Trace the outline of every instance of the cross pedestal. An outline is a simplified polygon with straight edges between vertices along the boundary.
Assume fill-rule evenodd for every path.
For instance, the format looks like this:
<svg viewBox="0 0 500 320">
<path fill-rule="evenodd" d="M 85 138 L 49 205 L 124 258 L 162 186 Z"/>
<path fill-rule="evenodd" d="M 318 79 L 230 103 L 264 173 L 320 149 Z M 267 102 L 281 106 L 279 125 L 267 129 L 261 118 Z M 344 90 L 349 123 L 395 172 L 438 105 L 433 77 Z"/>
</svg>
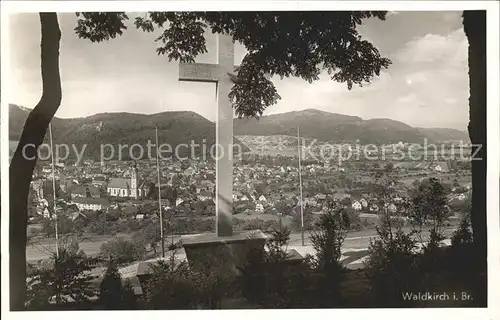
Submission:
<svg viewBox="0 0 500 320">
<path fill-rule="evenodd" d="M 223 246 L 227 248 L 235 262 L 242 260 L 242 255 L 245 251 L 245 243 L 251 243 L 253 247 L 259 246 L 263 249 L 266 236 L 259 230 L 254 231 L 250 240 L 247 233 L 241 232 L 233 233 L 232 220 L 233 202 L 232 198 L 233 186 L 233 163 L 232 159 L 233 145 L 233 110 L 228 96 L 233 84 L 228 74 L 235 72 L 234 57 L 234 46 L 232 38 L 227 35 L 219 34 L 217 38 L 217 64 L 195 63 L 179 63 L 179 81 L 207 82 L 216 84 L 217 111 L 216 124 L 216 144 L 217 148 L 216 169 L 216 233 L 198 235 L 182 239 L 188 260 L 198 259 L 195 250 L 208 253 L 207 248 L 215 246 Z"/>
</svg>

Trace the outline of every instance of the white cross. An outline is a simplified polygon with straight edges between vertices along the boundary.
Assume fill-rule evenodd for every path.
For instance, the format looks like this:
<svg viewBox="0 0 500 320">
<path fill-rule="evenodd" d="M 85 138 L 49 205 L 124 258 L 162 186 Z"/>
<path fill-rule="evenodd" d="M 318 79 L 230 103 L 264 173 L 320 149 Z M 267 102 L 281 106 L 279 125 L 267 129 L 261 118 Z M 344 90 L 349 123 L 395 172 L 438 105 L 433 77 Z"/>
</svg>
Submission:
<svg viewBox="0 0 500 320">
<path fill-rule="evenodd" d="M 217 87 L 216 92 L 217 100 L 218 104 L 216 122 L 216 143 L 217 147 L 216 170 L 216 232 L 218 237 L 232 236 L 232 220 L 233 200 L 232 196 L 233 188 L 233 165 L 232 156 L 233 134 L 233 110 L 228 96 L 233 84 L 230 78 L 229 73 L 235 72 L 234 57 L 234 46 L 232 37 L 222 34 L 217 36 L 217 64 L 195 63 L 180 63 L 179 68 L 179 80 L 184 81 L 205 82 L 216 83 Z"/>
</svg>

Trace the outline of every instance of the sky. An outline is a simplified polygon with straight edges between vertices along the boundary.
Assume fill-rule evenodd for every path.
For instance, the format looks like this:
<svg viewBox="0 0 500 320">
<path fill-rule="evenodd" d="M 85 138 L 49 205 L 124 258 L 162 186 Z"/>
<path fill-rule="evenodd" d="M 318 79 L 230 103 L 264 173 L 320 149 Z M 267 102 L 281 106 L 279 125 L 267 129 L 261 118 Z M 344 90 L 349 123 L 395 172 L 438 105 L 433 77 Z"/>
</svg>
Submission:
<svg viewBox="0 0 500 320">
<path fill-rule="evenodd" d="M 461 11 L 398 12 L 389 12 L 386 21 L 367 19 L 357 30 L 378 48 L 382 55 L 391 59 L 393 64 L 369 85 L 348 90 L 346 84 L 336 83 L 324 72 L 318 81 L 311 84 L 299 78 L 272 79 L 282 98 L 277 104 L 269 107 L 264 114 L 272 114 L 313 108 L 330 112 L 358 116 L 364 119 L 379 118 L 389 118 L 419 127 L 444 127 L 466 130 L 468 119 L 468 94 L 467 40 L 463 32 L 461 20 Z M 156 54 L 154 40 L 158 33 L 149 34 L 136 30 L 132 23 L 128 21 L 129 28 L 121 37 L 102 43 L 94 43 L 78 38 L 73 31 L 77 21 L 73 13 L 58 14 L 62 34 L 60 54 L 60 64 L 63 92 L 62 104 L 55 116 L 62 118 L 83 117 L 104 112 L 130 112 L 151 114 L 165 111 L 182 110 L 194 111 L 210 120 L 215 120 L 215 84 L 184 82 L 178 82 L 178 64 Z M 30 108 L 37 104 L 41 93 L 40 64 L 40 28 L 38 14 L 18 14 L 10 16 L 9 24 L 11 69 L 10 73 L 11 83 L 10 102 Z M 208 54 L 197 57 L 196 62 L 215 63 L 215 35 L 206 33 Z M 246 50 L 239 44 L 235 45 L 235 63 L 240 64 Z"/>
</svg>

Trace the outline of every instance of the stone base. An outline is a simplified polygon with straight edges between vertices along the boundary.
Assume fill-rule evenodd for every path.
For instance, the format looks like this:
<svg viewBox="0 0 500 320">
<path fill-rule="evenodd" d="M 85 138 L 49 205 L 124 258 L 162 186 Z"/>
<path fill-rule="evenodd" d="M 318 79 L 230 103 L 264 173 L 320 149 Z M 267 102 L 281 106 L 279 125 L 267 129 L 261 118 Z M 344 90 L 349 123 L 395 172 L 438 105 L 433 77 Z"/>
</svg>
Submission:
<svg viewBox="0 0 500 320">
<path fill-rule="evenodd" d="M 217 264 L 224 268 L 228 267 L 237 273 L 239 268 L 245 266 L 252 258 L 263 254 L 265 244 L 267 237 L 261 230 L 253 230 L 251 231 L 242 231 L 234 232 L 232 236 L 220 237 L 214 233 L 186 236 L 182 238 L 182 244 L 185 250 L 188 263 L 192 266 L 208 263 L 212 265 Z"/>
</svg>

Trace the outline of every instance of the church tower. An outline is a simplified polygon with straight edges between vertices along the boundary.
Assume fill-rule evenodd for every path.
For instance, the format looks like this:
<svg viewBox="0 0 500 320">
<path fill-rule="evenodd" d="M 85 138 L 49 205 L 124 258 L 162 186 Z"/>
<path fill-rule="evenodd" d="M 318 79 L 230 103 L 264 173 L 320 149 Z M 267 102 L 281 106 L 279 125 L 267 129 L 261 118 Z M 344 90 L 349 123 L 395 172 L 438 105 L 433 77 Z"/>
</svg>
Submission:
<svg viewBox="0 0 500 320">
<path fill-rule="evenodd" d="M 135 199 L 137 199 L 139 198 L 138 187 L 138 171 L 136 162 L 134 161 L 131 174 L 131 185 L 130 196 Z"/>
</svg>

